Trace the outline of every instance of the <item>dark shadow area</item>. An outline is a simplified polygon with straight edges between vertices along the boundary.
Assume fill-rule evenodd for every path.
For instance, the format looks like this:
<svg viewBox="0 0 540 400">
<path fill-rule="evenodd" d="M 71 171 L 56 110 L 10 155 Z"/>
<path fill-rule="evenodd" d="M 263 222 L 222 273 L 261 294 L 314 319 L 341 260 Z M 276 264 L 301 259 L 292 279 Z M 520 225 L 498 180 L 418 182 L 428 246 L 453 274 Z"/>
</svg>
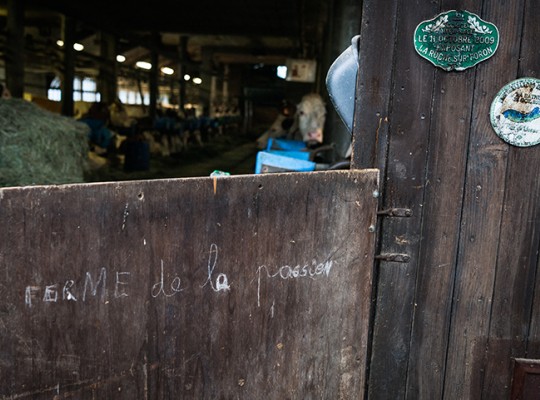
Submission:
<svg viewBox="0 0 540 400">
<path fill-rule="evenodd" d="M 257 150 L 254 138 L 248 135 L 240 136 L 223 136 L 217 137 L 202 147 L 194 145 L 178 153 L 165 156 L 151 153 L 150 160 L 150 166 L 148 170 L 140 171 L 125 171 L 123 162 L 109 162 L 99 169 L 88 171 L 85 176 L 86 182 L 119 181 L 149 179 L 164 179 L 208 176 L 215 170 L 227 172 L 232 175 L 249 174 L 254 173 L 256 154 Z"/>
</svg>

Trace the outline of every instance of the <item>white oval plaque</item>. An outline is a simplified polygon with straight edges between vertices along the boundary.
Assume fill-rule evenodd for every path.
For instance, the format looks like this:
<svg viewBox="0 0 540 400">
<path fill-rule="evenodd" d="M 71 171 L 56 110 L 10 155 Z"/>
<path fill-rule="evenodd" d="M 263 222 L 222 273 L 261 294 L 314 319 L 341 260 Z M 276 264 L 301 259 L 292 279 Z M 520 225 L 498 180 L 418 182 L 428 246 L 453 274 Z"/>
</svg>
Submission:
<svg viewBox="0 0 540 400">
<path fill-rule="evenodd" d="M 491 123 L 495 131 L 500 138 L 512 145 L 522 147 L 529 147 L 540 143 L 540 79 L 532 78 L 520 78 L 505 85 L 496 96 L 491 105 L 490 114 Z"/>
</svg>

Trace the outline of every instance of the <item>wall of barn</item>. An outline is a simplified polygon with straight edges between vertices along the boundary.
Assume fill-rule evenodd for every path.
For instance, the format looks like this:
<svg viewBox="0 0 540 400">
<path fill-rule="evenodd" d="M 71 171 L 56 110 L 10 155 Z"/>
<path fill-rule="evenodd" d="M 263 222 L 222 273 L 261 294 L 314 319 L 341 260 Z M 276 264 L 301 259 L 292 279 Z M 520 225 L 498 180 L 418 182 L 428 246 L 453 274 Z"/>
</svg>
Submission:
<svg viewBox="0 0 540 400">
<path fill-rule="evenodd" d="M 540 235 L 540 181 L 537 176 L 540 165 L 540 146 L 520 148 L 508 144 L 497 137 L 489 121 L 489 107 L 501 87 L 520 77 L 539 77 L 540 71 L 538 0 L 512 0 L 504 3 L 491 1 L 365 0 L 363 7 L 353 163 L 355 167 L 379 167 L 382 172 L 381 208 L 398 207 L 413 210 L 410 218 L 385 217 L 380 224 L 379 253 L 398 253 L 410 256 L 409 262 L 380 261 L 376 267 L 374 321 L 368 383 L 369 399 L 509 399 L 512 382 L 513 358 L 540 359 L 540 276 L 537 272 Z M 413 47 L 413 34 L 417 24 L 447 10 L 467 10 L 496 25 L 500 35 L 499 47 L 493 57 L 463 72 L 446 72 L 420 57 Z"/>
<path fill-rule="evenodd" d="M 42 97 L 47 98 L 47 84 L 45 75 L 42 73 L 34 73 L 28 70 L 25 70 L 24 81 L 24 92 L 34 96 Z M 6 73 L 4 65 L 0 65 L 0 79 L 1 83 L 6 81 Z"/>
</svg>

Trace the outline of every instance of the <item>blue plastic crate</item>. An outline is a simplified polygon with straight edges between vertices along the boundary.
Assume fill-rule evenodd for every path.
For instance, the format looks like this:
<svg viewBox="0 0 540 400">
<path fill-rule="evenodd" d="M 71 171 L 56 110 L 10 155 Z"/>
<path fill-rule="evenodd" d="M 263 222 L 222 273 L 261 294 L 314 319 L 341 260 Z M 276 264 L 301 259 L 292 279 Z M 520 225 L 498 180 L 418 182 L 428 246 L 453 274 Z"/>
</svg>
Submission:
<svg viewBox="0 0 540 400">
<path fill-rule="evenodd" d="M 316 165 L 314 162 L 291 157 L 284 155 L 266 151 L 260 151 L 257 153 L 255 174 L 282 172 L 304 172 L 315 171 Z"/>
<path fill-rule="evenodd" d="M 274 154 L 280 155 L 282 156 L 294 158 L 302 160 L 310 161 L 311 153 L 307 151 L 281 150 L 267 150 L 267 152 Z"/>
<path fill-rule="evenodd" d="M 275 138 L 269 138 L 266 150 L 286 150 L 297 151 L 301 150 L 306 149 L 306 143 L 302 141 L 285 139 Z"/>
</svg>

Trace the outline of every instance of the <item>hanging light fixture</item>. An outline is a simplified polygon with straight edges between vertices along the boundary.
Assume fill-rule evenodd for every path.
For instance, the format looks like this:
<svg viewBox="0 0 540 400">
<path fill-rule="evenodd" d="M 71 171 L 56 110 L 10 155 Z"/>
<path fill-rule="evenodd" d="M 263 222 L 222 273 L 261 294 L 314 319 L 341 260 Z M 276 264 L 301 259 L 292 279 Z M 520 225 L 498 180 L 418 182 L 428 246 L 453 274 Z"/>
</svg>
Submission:
<svg viewBox="0 0 540 400">
<path fill-rule="evenodd" d="M 166 75 L 170 75 L 174 74 L 174 70 L 172 68 L 168 67 L 162 67 L 161 70 L 162 73 Z"/>
<path fill-rule="evenodd" d="M 136 65 L 136 67 L 147 70 L 150 70 L 152 68 L 152 64 L 148 62 L 144 61 L 137 61 L 135 65 Z"/>
</svg>

